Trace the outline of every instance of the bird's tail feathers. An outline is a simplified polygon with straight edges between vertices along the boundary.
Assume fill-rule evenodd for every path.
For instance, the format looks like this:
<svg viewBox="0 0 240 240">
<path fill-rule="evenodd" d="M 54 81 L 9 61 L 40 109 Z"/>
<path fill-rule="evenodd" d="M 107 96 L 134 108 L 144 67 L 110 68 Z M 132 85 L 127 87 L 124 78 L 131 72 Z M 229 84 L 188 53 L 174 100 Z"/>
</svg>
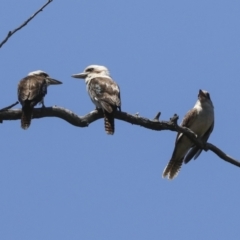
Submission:
<svg viewBox="0 0 240 240">
<path fill-rule="evenodd" d="M 26 106 L 22 107 L 21 125 L 21 126 L 23 129 L 27 129 L 30 126 L 32 117 L 33 107 L 29 106 Z"/>
<path fill-rule="evenodd" d="M 104 114 L 104 118 L 105 130 L 107 134 L 112 135 L 114 134 L 115 127 L 114 126 L 114 119 L 113 114 L 111 114 L 105 111 Z"/>
<path fill-rule="evenodd" d="M 175 178 L 178 174 L 181 168 L 183 162 L 183 158 L 177 160 L 175 159 L 171 159 L 168 164 L 165 168 L 163 172 L 162 178 L 163 176 L 163 178 L 168 177 L 169 180 L 171 180 Z"/>
</svg>

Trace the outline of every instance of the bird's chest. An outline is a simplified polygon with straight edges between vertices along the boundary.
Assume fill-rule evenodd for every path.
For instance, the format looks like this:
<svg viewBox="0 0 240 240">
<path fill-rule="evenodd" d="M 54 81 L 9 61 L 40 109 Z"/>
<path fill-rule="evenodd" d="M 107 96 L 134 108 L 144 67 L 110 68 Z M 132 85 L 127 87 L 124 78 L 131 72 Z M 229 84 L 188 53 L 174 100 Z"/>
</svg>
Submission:
<svg viewBox="0 0 240 240">
<path fill-rule="evenodd" d="M 214 115 L 213 111 L 210 109 L 206 109 L 204 110 L 200 110 L 197 117 L 195 124 L 194 123 L 191 130 L 195 132 L 198 136 L 202 136 L 208 130 L 212 124 L 213 123 Z"/>
</svg>

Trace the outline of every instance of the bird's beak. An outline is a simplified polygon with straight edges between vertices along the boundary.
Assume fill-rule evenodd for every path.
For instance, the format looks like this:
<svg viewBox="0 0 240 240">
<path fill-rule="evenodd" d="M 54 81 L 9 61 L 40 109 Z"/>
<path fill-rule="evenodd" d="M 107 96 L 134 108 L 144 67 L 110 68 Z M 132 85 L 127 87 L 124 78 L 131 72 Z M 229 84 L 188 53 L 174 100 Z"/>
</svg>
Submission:
<svg viewBox="0 0 240 240">
<path fill-rule="evenodd" d="M 199 92 L 199 96 L 205 96 L 204 92 L 200 89 Z"/>
<path fill-rule="evenodd" d="M 51 85 L 55 85 L 62 84 L 62 82 L 52 78 L 48 77 L 47 80 L 48 78 L 48 84 Z"/>
<path fill-rule="evenodd" d="M 87 77 L 87 73 L 82 72 L 84 73 L 73 74 L 72 77 L 74 78 L 78 78 L 85 79 Z"/>
<path fill-rule="evenodd" d="M 198 97 L 200 101 L 207 98 L 206 97 L 206 96 L 204 92 L 200 89 L 199 92 Z"/>
</svg>

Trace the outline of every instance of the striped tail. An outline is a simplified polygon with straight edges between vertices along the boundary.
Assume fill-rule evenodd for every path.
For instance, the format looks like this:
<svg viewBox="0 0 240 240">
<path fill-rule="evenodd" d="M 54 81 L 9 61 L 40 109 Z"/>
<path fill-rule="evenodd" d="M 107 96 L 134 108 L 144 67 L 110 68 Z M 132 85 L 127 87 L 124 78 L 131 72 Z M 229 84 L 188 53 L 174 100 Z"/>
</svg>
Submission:
<svg viewBox="0 0 240 240">
<path fill-rule="evenodd" d="M 30 126 L 31 122 L 33 108 L 29 106 L 24 106 L 22 109 L 21 123 L 21 127 L 24 129 L 26 129 Z"/>
<path fill-rule="evenodd" d="M 114 134 L 114 119 L 113 115 L 107 112 L 104 112 L 104 118 L 105 130 L 107 134 L 112 135 Z"/>
<path fill-rule="evenodd" d="M 171 159 L 165 169 L 164 169 L 162 177 L 165 178 L 163 177 L 168 177 L 169 180 L 171 180 L 175 178 L 178 174 L 182 165 L 183 161 L 183 157 L 182 159 L 177 159 L 179 160 L 173 159 Z"/>
</svg>

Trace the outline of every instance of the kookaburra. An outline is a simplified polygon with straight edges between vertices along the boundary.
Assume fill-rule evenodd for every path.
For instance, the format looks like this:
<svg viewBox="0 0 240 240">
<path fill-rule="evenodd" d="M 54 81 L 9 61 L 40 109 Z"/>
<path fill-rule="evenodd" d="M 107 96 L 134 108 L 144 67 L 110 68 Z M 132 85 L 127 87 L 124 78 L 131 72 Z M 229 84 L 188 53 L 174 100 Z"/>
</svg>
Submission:
<svg viewBox="0 0 240 240">
<path fill-rule="evenodd" d="M 199 90 L 198 99 L 195 105 L 185 116 L 181 124 L 182 127 L 186 127 L 190 129 L 195 133 L 197 137 L 202 139 L 206 143 L 214 127 L 214 108 L 208 92 L 203 90 Z M 166 167 L 163 172 L 163 177 L 168 177 L 168 179 L 172 179 L 177 176 L 178 172 L 179 172 L 183 162 L 188 163 L 192 158 L 196 159 L 200 154 L 202 150 L 192 143 L 188 137 L 182 133 L 178 133 L 176 138 L 175 147 L 171 159 Z"/>
<path fill-rule="evenodd" d="M 98 109 L 102 109 L 104 114 L 105 130 L 107 134 L 114 134 L 114 112 L 117 108 L 121 111 L 120 89 L 116 82 L 114 82 L 110 75 L 109 70 L 104 66 L 95 65 L 91 65 L 85 68 L 84 72 L 72 75 L 72 77 L 77 78 L 85 79 L 85 81 L 88 93 L 92 101 Z"/>
<path fill-rule="evenodd" d="M 50 78 L 48 74 L 43 71 L 39 70 L 31 72 L 30 72 L 27 76 L 20 81 L 18 85 L 18 99 L 22 106 L 21 126 L 23 129 L 27 129 L 30 125 L 34 106 L 38 104 L 38 103 L 42 103 L 43 108 L 44 106 L 44 97 L 47 93 L 47 87 L 50 85 L 63 84 L 60 81 Z"/>
</svg>

